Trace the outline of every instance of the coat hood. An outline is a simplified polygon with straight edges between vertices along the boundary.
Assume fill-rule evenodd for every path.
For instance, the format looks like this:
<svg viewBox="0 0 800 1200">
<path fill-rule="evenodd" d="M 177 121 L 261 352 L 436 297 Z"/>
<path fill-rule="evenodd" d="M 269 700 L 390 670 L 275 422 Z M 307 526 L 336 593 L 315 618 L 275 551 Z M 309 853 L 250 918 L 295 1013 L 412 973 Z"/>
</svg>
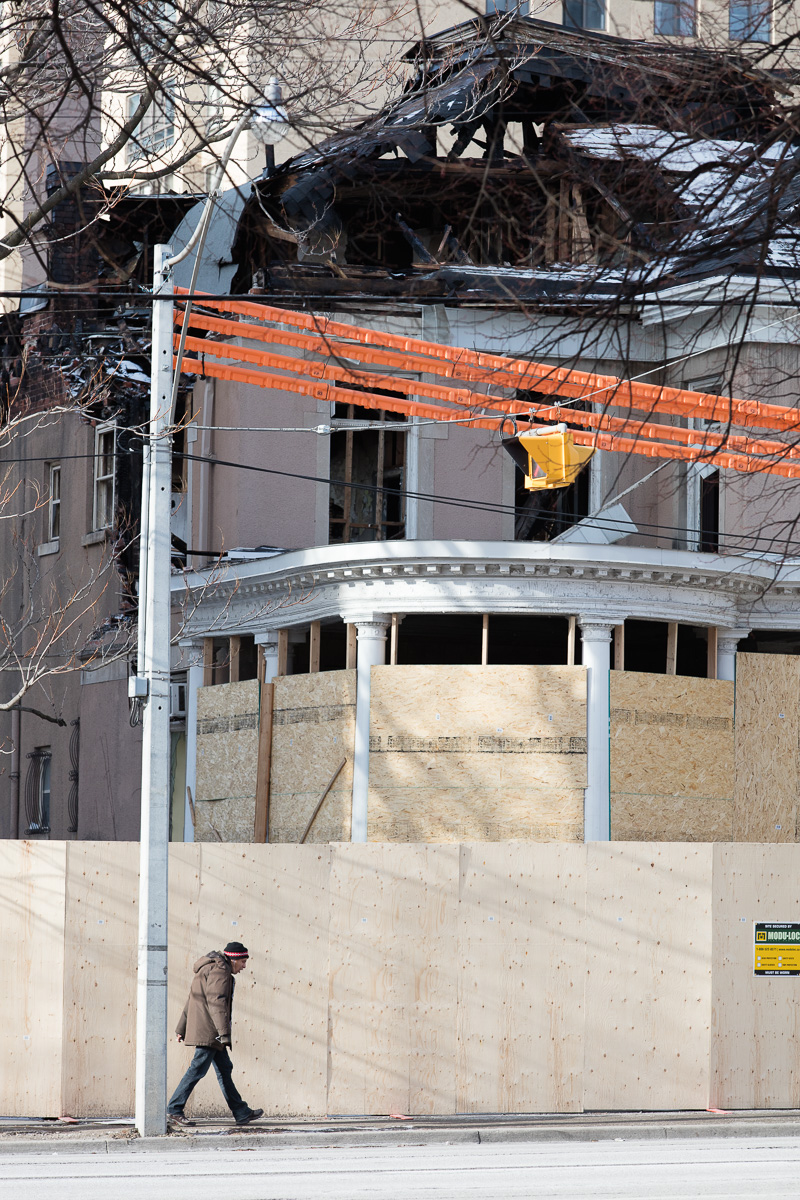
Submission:
<svg viewBox="0 0 800 1200">
<path fill-rule="evenodd" d="M 213 963 L 223 963 L 227 965 L 228 961 L 222 953 L 216 951 L 212 951 L 198 959 L 193 966 L 194 973 L 197 973 L 200 969 Z"/>
</svg>

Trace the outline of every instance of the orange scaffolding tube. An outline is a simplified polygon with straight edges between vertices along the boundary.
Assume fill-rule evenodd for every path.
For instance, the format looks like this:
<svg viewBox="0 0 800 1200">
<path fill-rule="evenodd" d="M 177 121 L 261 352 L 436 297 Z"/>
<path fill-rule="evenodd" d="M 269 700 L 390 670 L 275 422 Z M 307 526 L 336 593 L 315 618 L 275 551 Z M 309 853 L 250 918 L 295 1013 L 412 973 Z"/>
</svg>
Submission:
<svg viewBox="0 0 800 1200">
<path fill-rule="evenodd" d="M 727 424 L 784 431 L 800 429 L 800 409 L 637 382 L 524 360 L 508 358 L 387 333 L 250 301 L 211 300 L 204 298 L 198 302 L 205 307 L 311 331 L 315 338 L 267 327 L 217 319 L 192 311 L 189 324 L 228 335 L 296 346 L 309 351 L 355 359 L 359 344 L 369 348 L 369 357 L 358 351 L 365 361 L 472 382 L 487 383 L 583 399 L 591 398 L 594 403 L 705 419 Z M 176 289 L 176 295 L 186 295 L 185 289 Z M 183 314 L 176 310 L 176 321 Z"/>
</svg>

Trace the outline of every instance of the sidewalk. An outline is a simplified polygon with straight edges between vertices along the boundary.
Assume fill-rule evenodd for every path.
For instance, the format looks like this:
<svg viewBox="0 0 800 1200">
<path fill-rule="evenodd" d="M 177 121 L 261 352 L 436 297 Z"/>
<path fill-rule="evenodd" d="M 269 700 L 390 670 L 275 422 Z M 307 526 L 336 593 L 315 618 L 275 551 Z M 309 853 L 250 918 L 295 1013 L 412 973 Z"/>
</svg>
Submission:
<svg viewBox="0 0 800 1200">
<path fill-rule="evenodd" d="M 82 1120 L 72 1123 L 56 1120 L 0 1118 L 0 1155 L 19 1153 L 146 1153 L 156 1150 L 312 1148 L 574 1141 L 580 1142 L 722 1137 L 800 1137 L 800 1110 L 757 1110 L 714 1113 L 705 1112 L 538 1114 L 525 1115 L 483 1114 L 456 1116 L 423 1116 L 406 1119 L 387 1117 L 336 1117 L 320 1119 L 267 1118 L 239 1130 L 229 1122 L 201 1119 L 195 1128 L 170 1134 L 168 1138 L 138 1138 L 130 1120 Z"/>
</svg>

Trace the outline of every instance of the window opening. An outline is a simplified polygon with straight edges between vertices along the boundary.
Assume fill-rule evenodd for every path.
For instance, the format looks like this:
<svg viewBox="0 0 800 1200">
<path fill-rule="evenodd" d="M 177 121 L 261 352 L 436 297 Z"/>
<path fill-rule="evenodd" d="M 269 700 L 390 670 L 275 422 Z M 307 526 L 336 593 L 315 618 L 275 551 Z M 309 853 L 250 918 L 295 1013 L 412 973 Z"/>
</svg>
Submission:
<svg viewBox="0 0 800 1200">
<path fill-rule="evenodd" d="M 694 36 L 696 32 L 696 11 L 695 0 L 655 0 L 654 29 L 656 35 L 671 37 L 687 37 Z"/>
<path fill-rule="evenodd" d="M 568 28 L 599 30 L 604 30 L 606 25 L 604 0 L 564 0 L 563 7 L 563 25 Z"/>
<path fill-rule="evenodd" d="M 392 423 L 405 421 L 402 414 L 364 408 L 356 405 L 335 403 L 333 419 L 366 422 L 386 428 L 361 429 L 357 427 L 336 430 L 331 436 L 330 457 L 330 478 L 339 481 L 330 485 L 329 504 L 329 543 L 334 544 L 403 538 L 405 534 L 405 462 L 406 432 L 392 430 Z M 377 489 L 387 488 L 393 491 L 368 490 L 373 487 Z M 351 484 L 362 484 L 368 487 L 352 487 Z"/>
<path fill-rule="evenodd" d="M 729 36 L 731 40 L 739 41 L 770 42 L 771 8 L 770 0 L 730 0 L 729 11 Z"/>
<path fill-rule="evenodd" d="M 515 466 L 515 541 L 551 541 L 567 529 L 589 515 L 590 509 L 590 483 L 592 466 L 590 462 L 580 473 L 574 483 L 567 488 L 545 489 L 535 492 L 526 491 L 524 484 L 525 472 L 520 466 Z M 546 396 L 530 391 L 517 391 L 517 399 L 523 402 L 529 401 L 546 402 Z M 591 411 L 591 402 L 578 402 L 571 407 Z M 578 429 L 583 428 L 567 422 L 569 428 Z"/>
<path fill-rule="evenodd" d="M 51 784 L 51 747 L 37 747 L 28 757 L 29 765 L 26 781 L 25 801 L 28 824 L 26 834 L 50 834 Z"/>
<path fill-rule="evenodd" d="M 528 16 L 530 6 L 528 2 L 517 2 L 517 0 L 487 0 L 486 7 L 486 11 L 487 15 L 510 12 L 520 16 Z"/>
<path fill-rule="evenodd" d="M 53 464 L 50 468 L 50 492 L 48 522 L 48 541 L 55 541 L 60 539 L 61 482 L 61 469 L 59 464 Z"/>
<path fill-rule="evenodd" d="M 166 84 L 153 101 L 129 140 L 126 150 L 127 162 L 131 164 L 151 153 L 157 154 L 171 147 L 175 140 L 175 109 L 173 91 L 175 85 L 174 81 Z M 138 93 L 128 96 L 128 119 L 132 118 L 142 98 Z"/>
<path fill-rule="evenodd" d="M 109 527 L 113 524 L 114 512 L 114 470 L 116 435 L 116 427 L 111 425 L 97 427 L 95 438 L 93 521 L 93 528 L 97 530 Z"/>
<path fill-rule="evenodd" d="M 701 478 L 700 485 L 700 530 L 699 547 L 700 551 L 715 553 L 719 551 L 720 479 L 720 470 L 715 470 Z"/>
</svg>

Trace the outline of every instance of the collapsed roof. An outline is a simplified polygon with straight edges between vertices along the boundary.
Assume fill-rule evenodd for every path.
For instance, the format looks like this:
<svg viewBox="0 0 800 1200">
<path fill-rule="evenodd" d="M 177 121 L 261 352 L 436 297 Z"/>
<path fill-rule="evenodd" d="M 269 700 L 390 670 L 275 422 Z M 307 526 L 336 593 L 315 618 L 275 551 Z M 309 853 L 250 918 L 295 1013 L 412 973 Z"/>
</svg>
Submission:
<svg viewBox="0 0 800 1200">
<path fill-rule="evenodd" d="M 232 290 L 247 292 L 254 284 L 287 303 L 306 297 L 368 296 L 479 303 L 509 297 L 559 303 L 621 296 L 721 269 L 800 271 L 795 214 L 800 198 L 795 177 L 799 152 L 787 137 L 781 105 L 788 90 L 778 76 L 756 68 L 741 55 L 635 41 L 569 29 L 536 20 L 503 15 L 468 22 L 417 44 L 407 55 L 415 71 L 402 95 L 374 117 L 298 155 L 256 184 L 242 215 L 232 255 L 239 265 Z"/>
</svg>

